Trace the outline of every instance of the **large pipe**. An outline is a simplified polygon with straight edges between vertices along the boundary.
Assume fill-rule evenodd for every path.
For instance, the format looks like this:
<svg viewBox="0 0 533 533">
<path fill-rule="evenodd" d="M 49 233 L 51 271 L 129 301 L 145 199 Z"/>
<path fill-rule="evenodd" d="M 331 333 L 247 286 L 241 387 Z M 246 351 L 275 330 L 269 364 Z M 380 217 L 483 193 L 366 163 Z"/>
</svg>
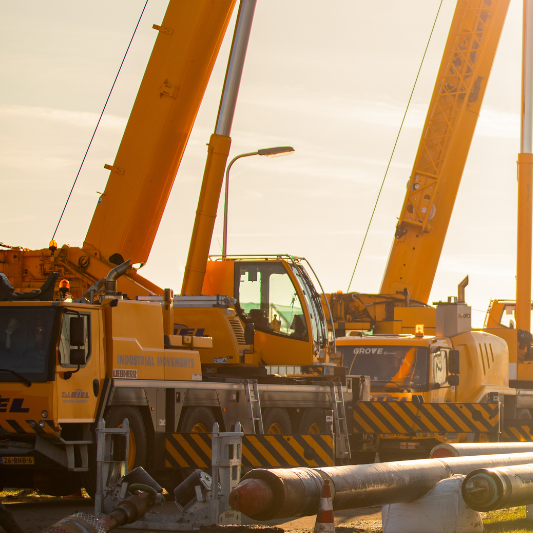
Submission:
<svg viewBox="0 0 533 533">
<path fill-rule="evenodd" d="M 431 459 L 314 469 L 306 468 L 284 469 L 255 469 L 246 474 L 236 488 L 230 493 L 229 502 L 232 507 L 253 519 L 262 521 L 274 519 L 314 515 L 318 511 L 323 480 L 329 479 L 333 497 L 333 507 L 336 511 L 413 501 L 430 491 L 439 481 L 457 474 L 465 475 L 479 468 L 489 468 L 533 463 L 533 452 L 519 454 L 489 455 L 470 457 L 458 457 L 443 459 Z"/>
<path fill-rule="evenodd" d="M 469 474 L 462 483 L 462 495 L 465 502 L 469 507 L 477 511 L 485 511 L 527 505 L 533 503 L 533 464 L 506 467 L 477 469 Z"/>
<path fill-rule="evenodd" d="M 430 459 L 435 459 L 451 457 L 476 456 L 480 455 L 501 454 L 524 453 L 533 452 L 533 442 L 500 442 L 496 443 L 459 443 L 453 444 L 447 443 L 439 444 L 432 449 L 430 455 Z"/>
</svg>

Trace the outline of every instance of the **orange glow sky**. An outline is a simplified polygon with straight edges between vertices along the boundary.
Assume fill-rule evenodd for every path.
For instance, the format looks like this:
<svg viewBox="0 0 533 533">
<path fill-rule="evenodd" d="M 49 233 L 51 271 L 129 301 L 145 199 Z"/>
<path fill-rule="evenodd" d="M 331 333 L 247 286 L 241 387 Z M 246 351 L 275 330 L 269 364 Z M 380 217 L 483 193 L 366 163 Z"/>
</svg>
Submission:
<svg viewBox="0 0 533 533">
<path fill-rule="evenodd" d="M 346 290 L 440 0 L 334 0 L 259 0 L 233 127 L 231 156 L 269 146 L 292 145 L 297 149 L 293 155 L 274 159 L 254 157 L 237 162 L 232 169 L 228 252 L 232 254 L 288 253 L 308 258 L 327 291 Z M 27 0 L 3 3 L 0 21 L 0 183 L 2 200 L 0 242 L 41 249 L 48 244 L 143 4 L 144 0 L 95 0 L 88 2 Z M 519 150 L 521 2 L 514 0 L 511 6 L 441 258 L 430 302 L 455 294 L 458 283 L 468 274 L 467 300 L 473 307 L 474 325 L 481 326 L 490 298 L 515 298 L 516 211 L 516 156 Z M 213 132 L 233 27 L 232 22 L 209 85 L 149 261 L 141 273 L 159 285 L 180 289 L 206 156 L 206 143 Z M 150 0 L 148 7 L 57 236 L 59 244 L 81 245 L 95 206 L 108 177 L 103 164 L 112 163 L 156 35 L 151 24 L 162 22 L 167 0 Z M 456 1 L 445 1 L 352 288 L 363 293 L 378 291 Z M 222 201 L 211 251 L 220 254 L 222 238 Z"/>
</svg>

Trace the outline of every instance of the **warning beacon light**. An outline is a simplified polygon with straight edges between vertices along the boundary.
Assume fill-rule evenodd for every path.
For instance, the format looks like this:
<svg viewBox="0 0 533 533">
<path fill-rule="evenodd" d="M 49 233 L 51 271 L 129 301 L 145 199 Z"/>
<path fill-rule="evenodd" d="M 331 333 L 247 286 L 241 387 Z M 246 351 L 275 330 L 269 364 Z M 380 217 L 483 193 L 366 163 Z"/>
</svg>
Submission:
<svg viewBox="0 0 533 533">
<path fill-rule="evenodd" d="M 422 324 L 419 324 L 415 325 L 415 337 L 424 337 L 424 325 Z"/>
</svg>

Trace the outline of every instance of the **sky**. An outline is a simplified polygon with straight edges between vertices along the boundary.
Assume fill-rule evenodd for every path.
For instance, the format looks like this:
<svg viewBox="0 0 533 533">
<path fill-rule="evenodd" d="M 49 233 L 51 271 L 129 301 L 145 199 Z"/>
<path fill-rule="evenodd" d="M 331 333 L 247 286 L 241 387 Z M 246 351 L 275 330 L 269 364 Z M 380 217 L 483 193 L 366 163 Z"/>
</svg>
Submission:
<svg viewBox="0 0 533 533">
<path fill-rule="evenodd" d="M 234 121 L 230 157 L 270 146 L 292 145 L 296 152 L 280 158 L 251 157 L 236 162 L 231 171 L 228 234 L 228 254 L 289 254 L 307 257 L 327 292 L 347 289 L 431 29 L 441 0 L 320 0 L 258 0 Z M 3 1 L 0 22 L 0 186 L 3 207 L 0 211 L 0 242 L 34 249 L 47 248 L 145 0 L 95 0 L 87 2 L 29 0 L 14 2 Z M 468 274 L 467 302 L 473 306 L 473 325 L 481 326 L 491 298 L 515 298 L 516 238 L 516 158 L 519 151 L 522 1 L 512 0 L 429 302 L 457 294 L 457 284 Z M 108 175 L 103 164 L 112 164 L 157 34 L 152 25 L 161 23 L 168 0 L 150 0 L 57 233 L 57 243 L 80 247 Z M 141 274 L 161 286 L 180 290 L 207 152 L 206 145 L 214 129 L 234 24 L 233 18 L 206 92 L 149 259 Z M 358 292 L 378 292 L 456 2 L 444 0 L 406 120 L 351 287 Z M 221 254 L 223 205 L 221 201 L 210 253 Z"/>
</svg>

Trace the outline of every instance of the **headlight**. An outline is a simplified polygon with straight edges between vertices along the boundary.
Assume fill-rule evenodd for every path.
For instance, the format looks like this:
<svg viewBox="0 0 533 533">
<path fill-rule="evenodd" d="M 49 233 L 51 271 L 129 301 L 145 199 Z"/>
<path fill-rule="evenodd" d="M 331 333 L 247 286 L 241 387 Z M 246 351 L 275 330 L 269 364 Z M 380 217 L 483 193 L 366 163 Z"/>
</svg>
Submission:
<svg viewBox="0 0 533 533">
<path fill-rule="evenodd" d="M 45 419 L 48 417 L 48 412 L 45 410 L 44 409 L 41 413 L 41 417 Z"/>
</svg>

